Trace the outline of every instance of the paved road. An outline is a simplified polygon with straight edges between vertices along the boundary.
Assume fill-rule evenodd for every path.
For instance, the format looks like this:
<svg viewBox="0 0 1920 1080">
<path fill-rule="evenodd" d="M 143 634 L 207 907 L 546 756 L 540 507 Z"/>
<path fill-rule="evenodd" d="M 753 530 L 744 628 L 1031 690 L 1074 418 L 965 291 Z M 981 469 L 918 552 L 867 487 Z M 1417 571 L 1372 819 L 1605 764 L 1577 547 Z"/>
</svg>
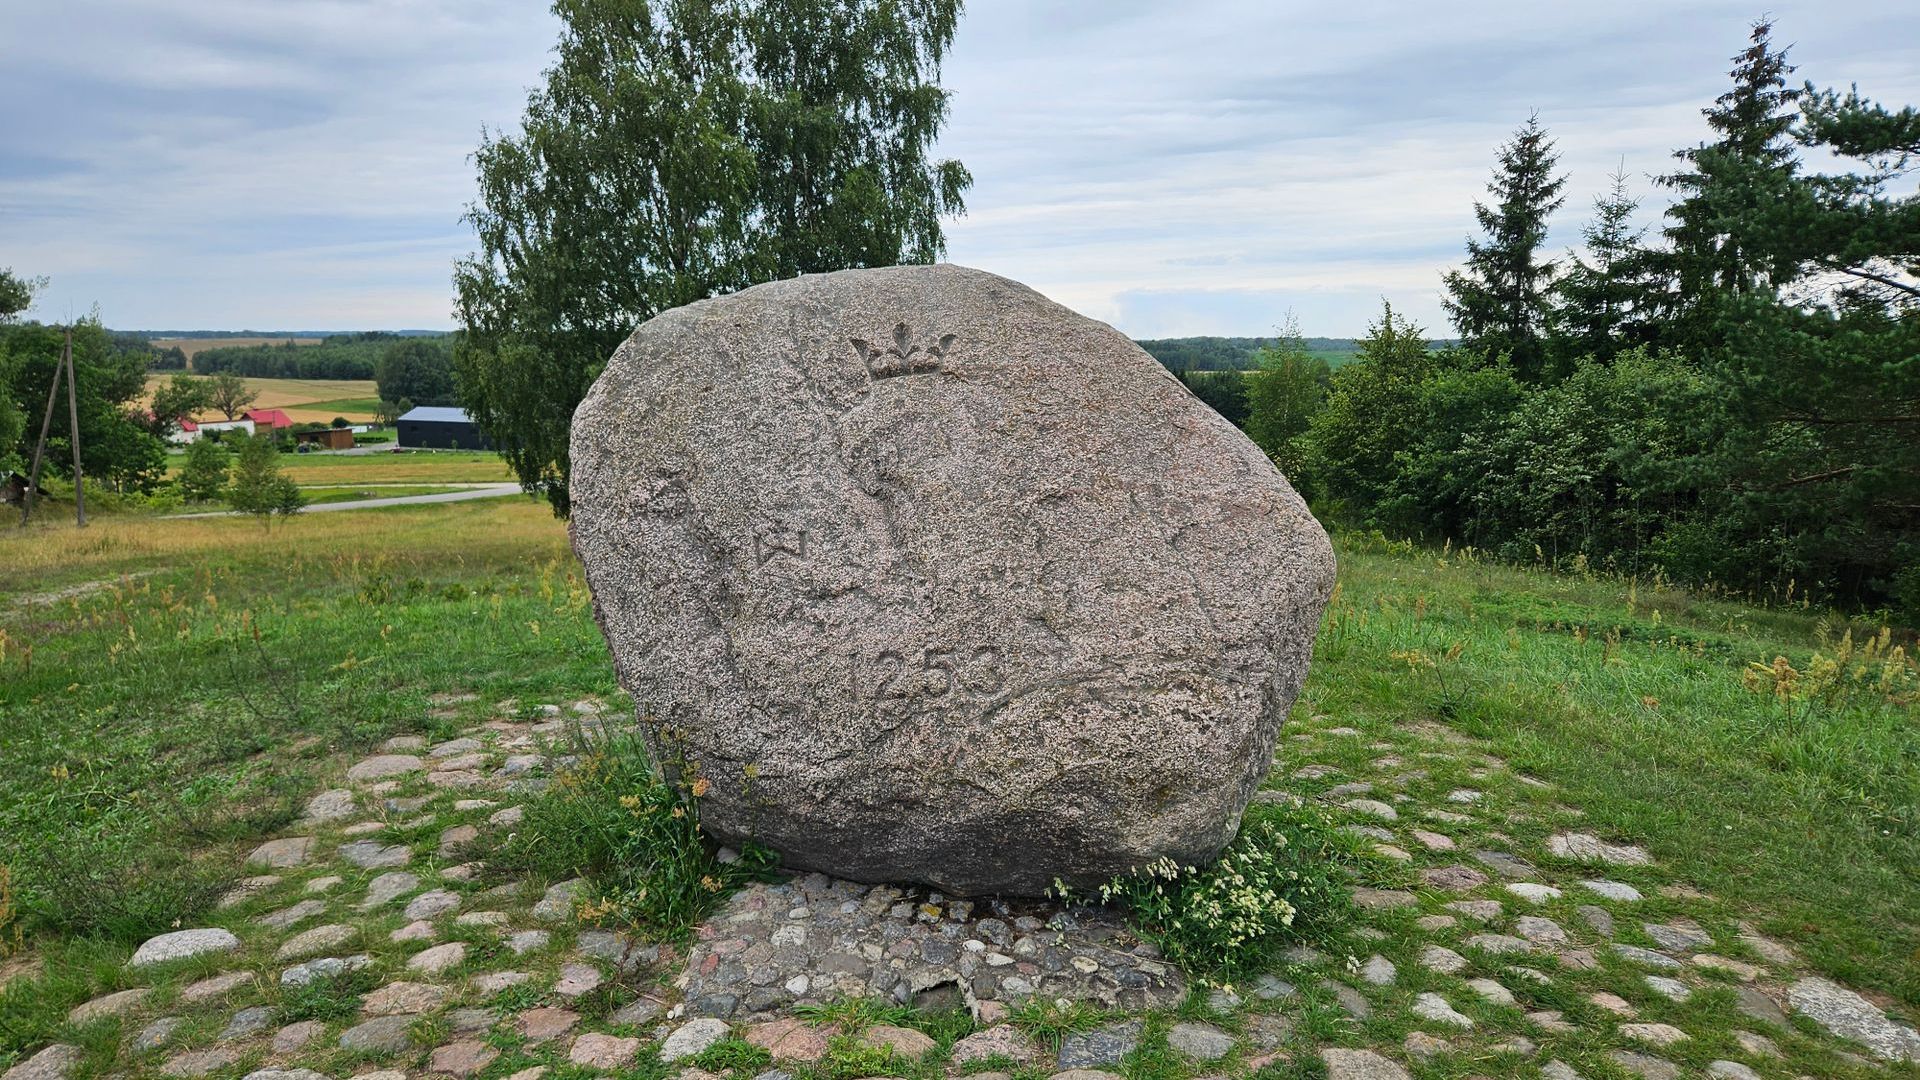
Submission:
<svg viewBox="0 0 1920 1080">
<path fill-rule="evenodd" d="M 520 493 L 521 488 L 515 482 L 471 486 L 464 490 L 434 494 L 403 496 L 317 504 L 304 508 L 301 513 L 306 514 L 382 507 L 454 502 L 499 497 Z M 174 519 L 185 519 L 233 516 L 237 511 L 169 515 Z"/>
</svg>

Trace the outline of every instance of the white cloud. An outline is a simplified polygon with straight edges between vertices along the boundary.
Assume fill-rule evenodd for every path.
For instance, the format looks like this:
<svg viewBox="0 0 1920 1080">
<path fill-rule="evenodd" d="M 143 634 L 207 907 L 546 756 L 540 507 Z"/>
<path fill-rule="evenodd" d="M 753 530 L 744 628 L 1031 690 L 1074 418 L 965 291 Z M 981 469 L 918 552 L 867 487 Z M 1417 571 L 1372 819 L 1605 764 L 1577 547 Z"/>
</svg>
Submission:
<svg viewBox="0 0 1920 1080">
<path fill-rule="evenodd" d="M 1254 0 L 973 0 L 946 66 L 954 110 L 943 148 L 975 172 L 969 215 L 949 226 L 951 258 L 1009 275 L 1135 334 L 1266 333 L 1292 308 L 1309 334 L 1358 333 L 1384 296 L 1439 333 L 1438 275 L 1458 257 L 1498 144 L 1534 108 L 1557 137 L 1572 180 L 1552 243 L 1564 248 L 1620 158 L 1637 178 L 1668 169 L 1670 150 L 1704 136 L 1698 110 L 1718 93 L 1753 12 L 1745 2 L 1633 0 L 1583 7 L 1510 1 L 1447 5 L 1358 0 L 1339 5 Z M 473 189 L 468 158 L 483 126 L 512 126 L 557 32 L 551 15 L 526 0 L 72 0 L 0 7 L 0 125 L 0 264 L 55 278 L 42 312 L 100 306 L 111 325 L 287 328 L 448 326 L 451 263 L 472 245 L 458 218 Z M 1809 0 L 1780 0 L 1773 12 L 1804 77 L 1900 103 L 1920 101 L 1920 11 L 1907 0 L 1869 0 L 1843 10 Z"/>
</svg>

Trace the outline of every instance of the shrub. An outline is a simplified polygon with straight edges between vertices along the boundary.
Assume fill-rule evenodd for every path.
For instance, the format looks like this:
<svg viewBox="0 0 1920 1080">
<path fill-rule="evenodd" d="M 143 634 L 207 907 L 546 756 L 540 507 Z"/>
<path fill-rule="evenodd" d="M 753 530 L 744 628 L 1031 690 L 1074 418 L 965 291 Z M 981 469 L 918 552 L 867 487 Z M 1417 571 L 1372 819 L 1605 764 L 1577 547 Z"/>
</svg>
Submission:
<svg viewBox="0 0 1920 1080">
<path fill-rule="evenodd" d="M 14 885 L 23 922 L 32 930 L 104 937 L 131 943 L 188 923 L 213 904 L 228 883 L 228 873 L 210 863 L 193 859 L 178 841 L 170 842 L 163 829 L 118 819 L 91 831 L 73 830 L 23 855 L 16 867 Z"/>
<path fill-rule="evenodd" d="M 305 496 L 294 483 L 281 474 L 275 456 L 275 446 L 270 437 L 258 435 L 241 441 L 227 496 L 234 509 L 259 516 L 265 524 L 275 514 L 285 516 L 298 512 L 306 503 Z"/>
<path fill-rule="evenodd" d="M 207 502 L 218 498 L 227 482 L 230 455 L 224 447 L 210 438 L 201 438 L 190 444 L 177 483 L 185 499 L 196 502 Z"/>
<path fill-rule="evenodd" d="M 705 792 L 704 781 L 696 779 L 686 799 L 663 780 L 637 734 L 577 735 L 579 763 L 526 806 L 522 822 L 490 863 L 503 873 L 532 873 L 551 879 L 581 876 L 590 880 L 594 898 L 579 913 L 584 920 L 628 926 L 655 940 L 681 940 L 739 884 L 764 877 L 773 860 L 767 852 L 751 847 L 737 859 L 724 864 L 698 825 L 698 797 Z"/>
<path fill-rule="evenodd" d="M 1240 831 L 1216 862 L 1206 867 L 1182 866 L 1165 859 L 1131 876 L 1119 878 L 1098 890 L 1102 901 L 1125 906 L 1139 932 L 1158 943 L 1165 955 L 1193 975 L 1226 978 L 1265 968 L 1282 945 L 1305 940 L 1323 940 L 1347 920 L 1351 897 L 1340 876 L 1347 857 L 1335 842 L 1331 824 L 1310 809 L 1260 806 L 1250 809 Z"/>
</svg>

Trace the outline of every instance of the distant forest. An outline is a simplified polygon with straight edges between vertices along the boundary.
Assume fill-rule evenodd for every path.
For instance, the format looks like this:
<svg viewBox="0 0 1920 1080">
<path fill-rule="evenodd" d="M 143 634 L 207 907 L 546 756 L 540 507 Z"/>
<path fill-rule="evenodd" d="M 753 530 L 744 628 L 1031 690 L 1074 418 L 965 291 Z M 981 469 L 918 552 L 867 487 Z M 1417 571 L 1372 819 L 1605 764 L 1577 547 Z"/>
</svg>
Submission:
<svg viewBox="0 0 1920 1080">
<path fill-rule="evenodd" d="M 1256 354 L 1279 343 L 1275 338 L 1220 337 L 1195 337 L 1141 340 L 1136 343 L 1172 371 L 1247 371 L 1260 367 Z M 1308 337 L 1301 340 L 1310 355 L 1327 361 L 1330 367 L 1336 368 L 1356 356 L 1357 340 L 1345 338 Z"/>
<path fill-rule="evenodd" d="M 401 340 L 418 340 L 440 352 L 451 354 L 451 336 L 374 331 L 324 336 L 318 344 L 285 343 L 226 347 L 202 350 L 193 357 L 193 370 L 201 375 L 227 371 L 247 377 L 357 380 L 374 379 L 379 361 L 388 348 Z M 149 364 L 154 370 L 185 367 L 185 359 L 177 349 L 155 350 Z"/>
</svg>

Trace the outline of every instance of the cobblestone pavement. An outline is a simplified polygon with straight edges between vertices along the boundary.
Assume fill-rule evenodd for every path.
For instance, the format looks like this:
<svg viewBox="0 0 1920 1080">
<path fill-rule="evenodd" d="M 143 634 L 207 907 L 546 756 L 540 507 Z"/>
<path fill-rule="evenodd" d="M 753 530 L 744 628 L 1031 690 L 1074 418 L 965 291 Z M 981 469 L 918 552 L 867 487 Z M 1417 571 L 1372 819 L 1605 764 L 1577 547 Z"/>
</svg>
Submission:
<svg viewBox="0 0 1920 1080">
<path fill-rule="evenodd" d="M 105 1037 L 116 1075 L 301 1080 L 434 1076 L 530 1079 L 621 1073 L 713 1080 L 711 1046 L 733 1038 L 761 1048 L 761 1080 L 854 1075 L 818 1064 L 855 1039 L 893 1076 L 1048 1074 L 1078 1080 L 1127 1075 L 1322 1075 L 1338 1080 L 1432 1077 L 1920 1077 L 1920 1033 L 1880 1002 L 1826 979 L 1729 907 L 1665 873 L 1655 854 L 1603 834 L 1552 791 L 1439 725 L 1367 733 L 1324 716 L 1293 724 L 1265 800 L 1313 799 L 1331 808 L 1372 852 L 1357 894 L 1363 920 L 1345 956 L 1296 949 L 1282 969 L 1237 987 L 1191 986 L 1111 912 L 866 886 L 810 875 L 742 890 L 679 952 L 580 924 L 575 908 L 585 883 L 500 882 L 481 872 L 488 847 L 519 822 L 521 801 L 566 763 L 550 751 L 573 723 L 597 724 L 599 705 L 540 706 L 538 721 L 490 720 L 447 742 L 399 737 L 344 770 L 338 786 L 314 794 L 298 824 L 255 848 L 209 922 L 148 940 L 129 960 L 123 988 L 73 1009 L 70 1035 L 10 1069 L 3 1080 L 53 1080 L 73 1075 Z M 819 1006 L 864 994 L 894 1005 L 966 1010 L 973 1028 L 941 1043 L 910 1027 L 825 1027 Z M 1028 998 L 1084 1002 L 1106 1011 L 1096 1026 L 1045 1044 L 1016 1020 Z M 350 971 L 361 991 L 343 1004 L 321 993 Z M 439 709 L 478 708 L 469 696 L 447 694 Z"/>
</svg>

